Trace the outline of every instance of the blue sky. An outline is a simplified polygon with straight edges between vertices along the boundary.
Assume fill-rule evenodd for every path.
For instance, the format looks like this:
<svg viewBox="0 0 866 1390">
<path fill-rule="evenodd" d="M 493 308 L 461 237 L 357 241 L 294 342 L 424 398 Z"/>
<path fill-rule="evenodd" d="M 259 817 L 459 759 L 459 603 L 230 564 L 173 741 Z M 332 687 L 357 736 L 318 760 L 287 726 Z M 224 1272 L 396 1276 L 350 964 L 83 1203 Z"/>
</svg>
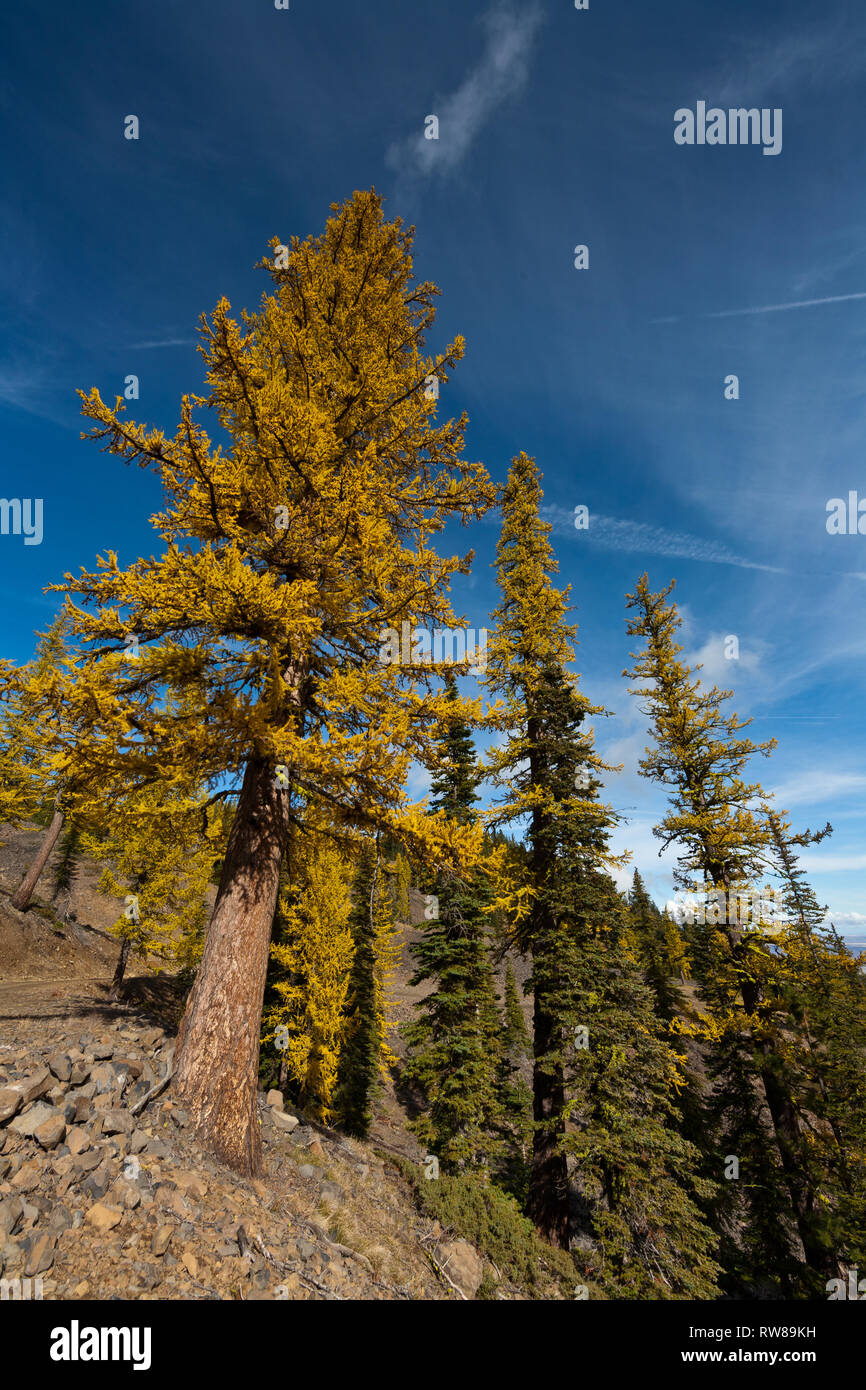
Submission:
<svg viewBox="0 0 866 1390">
<path fill-rule="evenodd" d="M 469 411 L 468 451 L 500 479 L 520 448 L 539 459 L 564 581 L 571 583 L 580 629 L 579 667 L 587 695 L 616 714 L 597 725 L 601 753 L 625 766 L 608 793 L 630 819 L 619 835 L 661 902 L 671 886 L 651 833 L 662 798 L 635 774 L 644 725 L 619 673 L 629 661 L 623 597 L 646 568 L 656 589 L 676 576 L 688 650 L 754 720 L 754 737 L 780 739 L 775 756 L 755 770 L 799 825 L 833 822 L 836 833 L 804 858 L 819 896 L 851 939 L 866 937 L 866 740 L 864 736 L 866 535 L 827 535 L 826 502 L 865 489 L 863 384 L 866 365 L 866 13 L 861 4 L 783 0 L 767 16 L 750 0 L 591 0 L 587 12 L 564 0 L 512 3 L 298 0 L 279 12 L 270 0 L 154 0 L 143 6 L 82 1 L 48 10 L 13 0 L 6 6 L 0 88 L 6 192 L 0 261 L 2 462 L 0 496 L 44 498 L 43 544 L 0 535 L 1 655 L 25 660 L 57 604 L 41 588 L 113 545 L 126 562 L 160 544 L 146 522 L 159 500 L 154 480 L 81 441 L 76 388 L 97 385 L 108 400 L 134 372 L 142 386 L 130 416 L 173 431 L 181 392 L 202 390 L 195 320 L 225 294 L 236 310 L 257 303 L 265 280 L 253 267 L 272 237 L 320 231 L 331 202 L 375 184 L 389 212 L 417 225 L 416 271 L 443 289 L 433 348 L 463 332 L 468 354 L 443 392 L 443 411 Z M 783 150 L 772 158 L 754 146 L 677 146 L 673 113 L 697 105 L 782 109 Z M 456 599 L 471 626 L 484 626 L 495 597 L 490 568 L 496 529 L 480 524 L 470 536 L 477 564 Z M 590 507 L 589 531 L 574 531 L 575 505 Z M 422 139 L 426 115 L 439 116 L 439 141 Z M 122 138 L 126 115 L 139 116 L 140 140 Z M 740 661 L 725 660 L 723 639 L 738 636 Z M 589 269 L 574 269 L 575 245 L 589 246 Z M 738 375 L 740 399 L 724 399 L 725 376 Z"/>
</svg>

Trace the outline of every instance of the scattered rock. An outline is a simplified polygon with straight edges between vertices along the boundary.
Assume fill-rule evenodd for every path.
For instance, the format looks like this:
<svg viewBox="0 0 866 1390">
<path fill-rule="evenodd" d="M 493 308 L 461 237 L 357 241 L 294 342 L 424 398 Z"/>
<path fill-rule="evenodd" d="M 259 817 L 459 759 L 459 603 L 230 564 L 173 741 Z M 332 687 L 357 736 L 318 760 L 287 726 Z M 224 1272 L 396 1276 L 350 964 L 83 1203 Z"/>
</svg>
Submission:
<svg viewBox="0 0 866 1390">
<path fill-rule="evenodd" d="M 92 1068 L 90 1075 L 90 1084 L 94 1086 L 96 1094 L 106 1094 L 117 1088 L 120 1075 L 124 1075 L 123 1070 L 115 1064 L 106 1061 L 100 1063 Z"/>
<path fill-rule="evenodd" d="M 21 1105 L 26 1105 L 42 1096 L 53 1085 L 51 1074 L 47 1067 L 41 1067 L 21 1080 L 14 1082 L 8 1089 L 21 1093 Z"/>
<path fill-rule="evenodd" d="M 66 1133 L 66 1124 L 61 1112 L 56 1111 L 35 1128 L 33 1132 L 35 1138 L 44 1149 L 53 1149 L 62 1141 Z"/>
<path fill-rule="evenodd" d="M 104 1134 L 132 1134 L 135 1128 L 135 1119 L 126 1108 L 112 1108 L 102 1112 L 102 1129 Z"/>
<path fill-rule="evenodd" d="M 82 1176 L 86 1173 L 91 1172 L 97 1168 L 102 1160 L 102 1154 L 101 1150 L 95 1148 L 91 1148 L 80 1152 L 75 1156 L 72 1167 L 74 1172 Z"/>
<path fill-rule="evenodd" d="M 50 1228 L 59 1232 L 71 1228 L 73 1224 L 73 1218 L 71 1213 L 66 1206 L 59 1204 L 51 1211 L 48 1223 Z"/>
<path fill-rule="evenodd" d="M 20 1193 L 27 1193 L 37 1186 L 44 1172 L 43 1161 L 35 1158 L 22 1164 L 18 1171 L 12 1179 L 12 1184 Z"/>
<path fill-rule="evenodd" d="M 43 1232 L 35 1237 L 29 1245 L 25 1267 L 25 1276 L 31 1277 L 46 1271 L 53 1265 L 57 1236 L 48 1232 Z"/>
<path fill-rule="evenodd" d="M 22 1137 L 32 1137 L 36 1129 L 45 1121 L 58 1117 L 62 1120 L 64 1116 L 52 1106 L 40 1101 L 30 1107 L 11 1121 L 8 1127 L 10 1131 L 15 1133 Z"/>
<path fill-rule="evenodd" d="M 469 1298 L 473 1298 L 482 1281 L 484 1270 L 482 1260 L 473 1246 L 464 1240 L 454 1239 L 439 1246 L 439 1262 L 446 1271 L 449 1277 L 462 1291 Z"/>
<path fill-rule="evenodd" d="M 13 1234 L 17 1228 L 22 1218 L 24 1204 L 20 1196 L 15 1196 L 0 1202 L 0 1238 L 5 1238 Z"/>
<path fill-rule="evenodd" d="M 5 1086 L 0 1091 L 0 1124 L 4 1123 L 17 1113 L 23 1101 L 22 1091 L 14 1086 Z"/>
<path fill-rule="evenodd" d="M 69 1056 L 60 1052 L 48 1058 L 48 1065 L 52 1073 L 59 1081 L 66 1082 L 70 1080 L 72 1065 Z"/>
<path fill-rule="evenodd" d="M 154 1256 L 161 1257 L 166 1253 L 173 1234 L 173 1227 L 169 1224 L 164 1224 L 159 1226 L 154 1234 L 151 1244 L 151 1249 Z"/>
<path fill-rule="evenodd" d="M 104 1234 L 111 1230 L 119 1224 L 123 1215 L 122 1210 L 97 1202 L 86 1214 L 86 1222 L 100 1233 Z"/>
<path fill-rule="evenodd" d="M 187 1195 L 198 1201 L 203 1200 L 208 1193 L 208 1186 L 199 1175 L 192 1173 L 174 1173 L 173 1180 L 178 1188 Z"/>
<path fill-rule="evenodd" d="M 65 1142 L 71 1154 L 76 1155 L 80 1154 L 89 1146 L 90 1140 L 87 1131 L 82 1127 L 73 1127 L 67 1133 Z"/>
<path fill-rule="evenodd" d="M 66 1122 L 70 1125 L 78 1125 L 87 1123 L 91 1119 L 92 1111 L 92 1105 L 89 1097 L 79 1095 L 74 1097 L 67 1095 L 67 1100 L 64 1110 Z"/>
</svg>

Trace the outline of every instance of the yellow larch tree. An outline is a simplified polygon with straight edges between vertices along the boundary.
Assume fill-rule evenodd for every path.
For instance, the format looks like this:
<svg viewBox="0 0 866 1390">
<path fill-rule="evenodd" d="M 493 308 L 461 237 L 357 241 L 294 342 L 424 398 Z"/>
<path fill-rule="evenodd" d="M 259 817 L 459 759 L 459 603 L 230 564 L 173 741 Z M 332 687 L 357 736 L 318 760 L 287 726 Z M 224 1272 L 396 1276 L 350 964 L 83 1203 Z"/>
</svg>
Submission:
<svg viewBox="0 0 866 1390">
<path fill-rule="evenodd" d="M 105 864 L 98 886 L 101 892 L 123 899 L 124 908 L 111 929 L 122 945 L 112 985 L 113 998 L 120 992 L 131 949 L 161 959 L 169 966 L 188 972 L 196 967 L 202 955 L 208 913 L 206 893 L 224 848 L 223 806 L 215 803 L 203 810 L 200 798 L 165 795 L 161 783 L 135 791 L 120 807 L 115 807 L 108 826 L 87 829 L 81 836 L 81 849 Z"/>
<path fill-rule="evenodd" d="M 465 418 L 438 421 L 432 378 L 445 382 L 464 349 L 460 338 L 436 356 L 425 354 L 425 333 L 433 325 L 435 286 L 412 279 L 412 230 L 386 220 L 376 192 L 360 192 L 336 207 L 322 234 L 279 243 L 262 263 L 273 284 L 256 311 L 234 318 L 225 299 L 200 322 L 208 395 L 184 395 L 174 437 L 126 420 L 120 398 L 112 407 L 94 390 L 82 399 L 91 437 L 125 460 L 156 471 L 166 503 L 152 519 L 165 550 L 122 567 L 114 551 L 99 559 L 97 571 L 64 578 L 75 679 L 66 699 L 77 736 L 62 743 L 68 774 L 99 786 L 107 805 L 133 787 L 159 779 L 167 791 L 197 782 L 237 804 L 203 957 L 179 1033 L 174 1087 L 205 1147 L 249 1175 L 261 1169 L 261 1140 L 255 1110 L 261 1015 L 270 936 L 284 854 L 292 833 L 315 833 L 326 825 L 388 834 L 433 859 L 476 854 L 478 835 L 411 806 L 405 788 L 411 761 L 426 762 L 430 729 L 445 713 L 430 678 L 437 668 L 381 660 L 384 631 L 461 627 L 447 596 L 452 576 L 468 571 L 472 555 L 441 558 L 431 542 L 449 521 L 470 522 L 491 506 L 496 492 L 482 465 L 463 460 Z M 220 441 L 212 440 L 199 416 L 206 407 L 216 423 Z M 132 642 L 138 659 L 123 660 Z"/>
<path fill-rule="evenodd" d="M 275 1003 L 265 1016 L 265 1040 L 276 1039 L 289 1081 L 295 1089 L 299 1104 L 323 1123 L 331 1121 L 341 1051 L 347 1027 L 346 1005 L 353 954 L 353 940 L 349 922 L 351 908 L 350 867 L 333 843 L 309 847 L 296 892 L 284 888 L 280 901 L 280 939 L 271 946 L 271 955 L 281 972 L 274 983 Z"/>
</svg>

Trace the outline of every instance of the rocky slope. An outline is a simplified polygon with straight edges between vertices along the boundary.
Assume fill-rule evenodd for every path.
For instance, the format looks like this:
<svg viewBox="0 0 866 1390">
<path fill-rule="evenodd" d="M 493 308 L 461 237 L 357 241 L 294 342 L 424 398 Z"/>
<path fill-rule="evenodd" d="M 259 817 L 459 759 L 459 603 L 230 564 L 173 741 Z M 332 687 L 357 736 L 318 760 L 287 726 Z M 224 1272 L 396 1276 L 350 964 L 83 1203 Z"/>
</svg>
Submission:
<svg viewBox="0 0 866 1390">
<path fill-rule="evenodd" d="M 187 1132 L 187 1116 L 165 1093 L 152 1095 L 171 1070 L 172 1038 L 127 1004 L 109 1025 L 90 1016 L 58 1032 L 57 1017 L 29 1022 L 21 1032 L 2 1018 L 0 1058 L 0 1272 L 5 1280 L 41 1278 L 44 1298 L 406 1299 L 472 1296 L 481 1282 L 484 1264 L 473 1250 L 419 1215 L 401 1178 L 374 1149 L 308 1123 L 285 1109 L 279 1092 L 260 1097 L 259 1107 L 266 1159 L 264 1180 L 247 1182 L 205 1157 Z"/>
<path fill-rule="evenodd" d="M 370 1144 L 361 1144 L 288 1111 L 278 1092 L 258 1097 L 266 1167 L 261 1181 L 247 1182 L 202 1154 L 167 1086 L 182 999 L 171 977 L 138 974 L 127 982 L 120 1004 L 109 1003 L 108 988 L 119 948 L 106 934 L 118 907 L 95 891 L 100 866 L 86 864 L 62 912 L 50 896 L 50 863 L 28 913 L 17 913 L 7 901 L 41 832 L 4 830 L 0 859 L 0 1282 L 0 1297 L 35 1292 L 52 1299 L 472 1299 L 486 1275 L 499 1297 L 525 1296 L 459 1234 L 420 1213 L 399 1161 L 417 1168 L 423 1155 L 405 1125 L 406 1110 L 393 1085 L 379 1098 Z M 396 1022 L 409 1016 L 418 991 L 409 984 L 415 929 L 407 926 L 396 992 Z"/>
</svg>

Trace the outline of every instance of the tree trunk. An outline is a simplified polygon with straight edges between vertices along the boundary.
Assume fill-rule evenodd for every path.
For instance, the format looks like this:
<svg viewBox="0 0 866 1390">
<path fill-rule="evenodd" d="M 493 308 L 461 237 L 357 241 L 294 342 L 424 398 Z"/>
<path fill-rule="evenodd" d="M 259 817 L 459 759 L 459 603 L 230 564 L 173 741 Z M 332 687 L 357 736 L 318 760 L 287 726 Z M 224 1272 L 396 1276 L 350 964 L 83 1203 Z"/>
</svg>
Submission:
<svg viewBox="0 0 866 1390">
<path fill-rule="evenodd" d="M 827 1265 L 826 1252 L 813 1238 L 813 1225 L 811 1215 L 811 1196 L 800 1162 L 802 1142 L 798 1117 L 790 1097 L 781 1085 L 773 1069 L 772 1049 L 765 1040 L 753 1041 L 758 1062 L 758 1072 L 775 1134 L 777 1147 L 789 1196 L 797 1234 L 791 1252 L 794 1259 L 808 1264 L 819 1271 Z M 756 1016 L 761 1006 L 761 991 L 744 970 L 740 982 L 740 991 L 746 1013 Z M 725 928 L 725 933 L 732 956 L 739 961 L 742 951 L 741 943 L 743 934 L 739 926 L 729 921 Z M 726 872 L 719 883 L 729 903 L 731 890 Z"/>
<path fill-rule="evenodd" d="M 834 1269 L 832 1258 L 818 1236 L 815 1227 L 812 1195 L 802 1167 L 801 1154 L 803 1145 L 798 1114 L 789 1094 L 781 1084 L 774 1071 L 772 1048 L 763 1040 L 757 1043 L 758 1067 L 772 1121 L 804 1259 L 812 1269 L 831 1277 Z M 761 1002 L 759 991 L 751 981 L 743 980 L 742 991 L 745 1007 L 751 1013 L 757 1012 Z"/>
<path fill-rule="evenodd" d="M 64 815 L 55 800 L 55 807 L 52 819 L 41 846 L 26 875 L 11 899 L 11 905 L 20 911 L 25 911 L 28 907 L 37 882 L 54 848 L 64 823 Z"/>
<path fill-rule="evenodd" d="M 527 1214 L 541 1233 L 551 1244 L 568 1249 L 569 1214 L 567 1168 L 566 1156 L 559 1147 L 566 1127 L 562 1118 L 565 1100 L 564 1078 L 561 1064 L 545 1060 L 545 1055 L 552 1050 L 558 1051 L 558 1038 L 555 1020 L 544 1007 L 537 987 L 534 996 L 534 1025 L 533 1114 L 536 1126 L 533 1137 L 533 1150 L 530 1168 Z"/>
<path fill-rule="evenodd" d="M 200 967 L 181 1024 L 177 1040 L 174 1092 L 189 1113 L 193 1127 L 205 1147 L 236 1171 L 252 1177 L 261 1172 L 261 1137 L 256 1107 L 261 1018 L 273 917 L 277 900 L 286 821 L 284 795 L 274 785 L 274 767 L 260 758 L 248 761 Z"/>
<path fill-rule="evenodd" d="M 130 949 L 130 938 L 124 937 L 122 942 L 109 996 L 110 1001 L 116 1001 L 119 996 L 125 973 Z"/>
</svg>

